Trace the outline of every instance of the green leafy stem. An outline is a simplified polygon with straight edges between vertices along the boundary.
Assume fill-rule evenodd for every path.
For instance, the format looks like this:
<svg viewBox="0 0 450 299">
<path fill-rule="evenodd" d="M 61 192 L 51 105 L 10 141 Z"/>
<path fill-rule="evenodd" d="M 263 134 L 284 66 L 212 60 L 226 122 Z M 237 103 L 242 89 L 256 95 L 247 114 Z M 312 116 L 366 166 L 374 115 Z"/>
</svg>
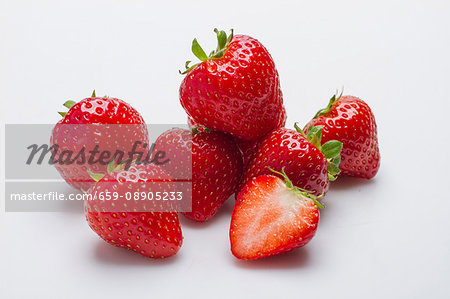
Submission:
<svg viewBox="0 0 450 299">
<path fill-rule="evenodd" d="M 311 126 L 307 129 L 306 136 L 304 132 L 295 122 L 294 126 L 297 131 L 298 132 L 308 139 L 309 142 L 315 146 L 320 150 L 327 160 L 328 172 L 328 177 L 330 181 L 334 181 L 337 179 L 337 175 L 341 172 L 339 165 L 341 161 L 341 157 L 340 155 L 343 145 L 341 141 L 335 140 L 330 140 L 323 144 L 321 144 L 323 125 Z"/>
<path fill-rule="evenodd" d="M 63 105 L 65 107 L 70 110 L 76 103 L 75 101 L 70 100 L 66 101 Z M 67 112 L 58 112 L 58 114 L 59 114 L 63 117 L 65 117 L 67 114 Z M 96 94 L 94 89 L 91 96 L 92 98 L 96 97 Z"/>
<path fill-rule="evenodd" d="M 269 170 L 283 177 L 284 180 L 288 189 L 293 191 L 304 196 L 313 200 L 318 207 L 322 209 L 326 207 L 320 203 L 319 200 L 321 198 L 325 195 L 323 194 L 322 194 L 318 196 L 314 196 L 311 192 L 307 190 L 293 185 L 292 181 L 289 179 L 285 172 L 285 167 L 282 167 L 282 168 L 281 172 L 275 170 L 269 167 L 268 168 Z"/>
<path fill-rule="evenodd" d="M 335 95 L 333 95 L 329 101 L 328 105 L 324 108 L 319 110 L 315 115 L 313 118 L 314 119 L 318 117 L 319 116 L 324 115 L 331 111 L 332 109 L 333 104 L 337 102 L 342 96 L 344 89 L 342 88 L 341 92 L 338 96 L 338 91 L 336 91 Z"/>
<path fill-rule="evenodd" d="M 226 32 L 222 30 L 219 31 L 216 27 L 213 31 L 216 33 L 218 42 L 217 48 L 208 55 L 205 52 L 198 42 L 196 38 L 192 41 L 192 51 L 195 56 L 201 61 L 191 66 L 191 61 L 186 61 L 185 66 L 186 70 L 182 72 L 179 70 L 180 74 L 186 74 L 199 64 L 207 60 L 214 59 L 218 59 L 222 57 L 233 38 L 233 28 L 229 36 L 227 36 Z"/>
</svg>

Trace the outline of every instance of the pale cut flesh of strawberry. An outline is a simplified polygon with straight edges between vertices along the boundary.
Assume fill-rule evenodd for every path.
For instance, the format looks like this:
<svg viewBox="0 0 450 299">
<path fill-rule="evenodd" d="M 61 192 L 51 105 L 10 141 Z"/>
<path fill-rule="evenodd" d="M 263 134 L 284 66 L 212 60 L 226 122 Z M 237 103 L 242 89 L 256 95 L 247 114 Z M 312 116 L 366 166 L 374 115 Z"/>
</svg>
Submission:
<svg viewBox="0 0 450 299">
<path fill-rule="evenodd" d="M 312 199 L 287 188 L 285 182 L 279 178 L 271 175 L 265 175 L 252 180 L 242 191 L 238 197 L 237 207 L 233 213 L 230 234 L 233 254 L 239 258 L 246 259 L 253 259 L 283 253 L 304 245 L 312 238 L 316 231 L 319 217 L 318 207 Z"/>
</svg>

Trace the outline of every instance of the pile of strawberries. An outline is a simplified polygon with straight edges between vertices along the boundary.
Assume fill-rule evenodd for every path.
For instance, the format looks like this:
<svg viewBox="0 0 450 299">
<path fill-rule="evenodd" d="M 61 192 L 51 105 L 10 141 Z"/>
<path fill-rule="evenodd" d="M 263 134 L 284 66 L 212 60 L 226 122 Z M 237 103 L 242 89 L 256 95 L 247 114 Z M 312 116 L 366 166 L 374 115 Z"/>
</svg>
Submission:
<svg viewBox="0 0 450 299">
<path fill-rule="evenodd" d="M 358 97 L 333 95 L 327 107 L 319 111 L 302 130 L 296 123 L 293 130 L 285 127 L 286 116 L 278 73 L 271 55 L 259 41 L 246 35 L 230 35 L 216 29 L 218 45 L 208 56 L 194 38 L 191 49 L 200 62 L 191 66 L 191 61 L 186 63 L 185 77 L 180 86 L 180 101 L 187 114 L 191 130 L 175 128 L 165 132 L 156 139 L 153 152 L 163 148 L 169 162 L 161 165 L 133 163 L 127 170 L 109 164 L 93 168 L 87 164 L 57 165 L 58 172 L 74 187 L 89 193 L 111 190 L 121 193 L 132 191 L 144 191 L 147 178 L 171 179 L 186 176 L 186 169 L 180 166 L 186 162 L 184 153 L 189 153 L 192 176 L 192 210 L 181 214 L 194 221 L 205 222 L 212 218 L 234 192 L 236 201 L 231 218 L 230 239 L 232 254 L 240 259 L 256 259 L 284 253 L 307 244 L 315 234 L 319 221 L 319 208 L 323 207 L 320 201 L 327 192 L 330 182 L 342 175 L 371 179 L 377 174 L 380 160 L 375 119 L 370 107 Z M 77 103 L 67 101 L 65 105 L 69 110 L 55 127 L 51 143 L 80 151 L 88 142 L 105 148 L 112 142 L 125 148 L 130 145 L 129 136 L 148 142 L 148 135 L 143 118 L 133 107 L 118 99 L 98 96 L 94 95 Z M 183 239 L 177 212 L 129 212 L 111 211 L 92 206 L 91 202 L 85 202 L 85 214 L 89 225 L 102 239 L 113 245 L 130 249 L 147 257 L 160 258 L 172 256 L 180 249 Z M 133 124 L 140 128 L 132 132 L 116 132 L 105 139 L 83 140 L 84 135 L 75 129 L 64 129 L 64 124 Z"/>
</svg>

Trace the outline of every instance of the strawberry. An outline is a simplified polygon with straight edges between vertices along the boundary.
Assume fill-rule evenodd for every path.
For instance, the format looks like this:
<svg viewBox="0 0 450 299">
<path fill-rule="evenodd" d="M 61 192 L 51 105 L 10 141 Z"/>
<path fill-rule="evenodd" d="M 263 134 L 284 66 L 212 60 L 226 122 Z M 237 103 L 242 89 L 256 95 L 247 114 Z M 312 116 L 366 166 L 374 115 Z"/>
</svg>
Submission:
<svg viewBox="0 0 450 299">
<path fill-rule="evenodd" d="M 92 230 L 108 243 L 116 246 L 132 250 L 146 257 L 157 258 L 169 257 L 177 253 L 182 244 L 182 234 L 177 213 L 173 212 L 152 212 L 141 201 L 127 200 L 128 196 L 134 197 L 142 192 L 161 191 L 161 180 L 171 182 L 166 172 L 156 165 L 133 165 L 127 170 L 116 168 L 102 177 L 87 193 L 92 196 L 92 200 L 85 201 L 85 217 Z M 108 200 L 103 200 L 109 193 L 112 199 Z M 128 204 L 128 209 L 119 206 Z"/>
<path fill-rule="evenodd" d="M 210 131 L 209 129 L 198 123 L 193 119 L 189 116 L 187 122 L 188 126 L 191 130 L 194 129 L 200 132 L 209 131 Z"/>
<path fill-rule="evenodd" d="M 329 179 L 335 180 L 335 175 L 339 173 L 339 154 L 342 144 L 338 141 L 330 141 L 321 146 L 320 141 L 322 128 L 319 126 L 310 128 L 306 137 L 301 129 L 296 126 L 297 131 L 285 128 L 280 128 L 273 131 L 263 138 L 259 143 L 258 147 L 244 173 L 240 188 L 253 178 L 262 175 L 271 173 L 268 167 L 278 171 L 285 167 L 286 173 L 293 182 L 294 185 L 310 191 L 314 195 L 318 196 L 327 192 L 329 185 Z"/>
<path fill-rule="evenodd" d="M 249 140 L 243 140 L 236 138 L 235 137 L 235 141 L 239 148 L 242 154 L 244 168 L 246 167 L 253 156 L 257 148 L 258 148 L 259 140 L 253 140 L 247 141 Z"/>
<path fill-rule="evenodd" d="M 239 147 L 243 156 L 244 165 L 244 169 L 246 167 L 253 156 L 255 152 L 258 147 L 260 140 L 261 139 L 255 140 L 243 140 L 238 138 L 234 138 Z M 286 119 L 286 111 L 284 107 L 283 107 L 281 112 L 281 116 L 279 120 L 280 121 L 277 125 L 277 128 L 282 127 L 285 125 Z"/>
<path fill-rule="evenodd" d="M 286 110 L 284 106 L 283 106 L 280 112 L 280 118 L 279 116 L 278 121 L 277 128 L 282 127 L 284 127 L 286 122 L 287 116 Z"/>
<path fill-rule="evenodd" d="M 330 140 L 340 140 L 343 144 L 340 168 L 344 175 L 359 177 L 369 179 L 374 177 L 379 169 L 380 161 L 380 156 L 377 137 L 377 127 L 374 116 L 369 106 L 362 100 L 353 96 L 333 96 L 326 108 L 319 111 L 310 122 L 305 126 L 306 131 L 310 126 L 323 125 L 322 143 L 324 143 Z"/>
<path fill-rule="evenodd" d="M 223 133 L 212 131 L 193 134 L 189 130 L 181 129 L 172 129 L 159 136 L 155 143 L 154 152 L 162 151 L 166 153 L 170 162 L 160 165 L 175 179 L 183 179 L 192 178 L 192 211 L 183 213 L 188 218 L 195 221 L 202 222 L 206 221 L 213 217 L 218 210 L 223 204 L 233 193 L 240 179 L 242 172 L 242 158 L 239 150 L 232 137 Z M 191 173 L 188 165 L 192 166 Z"/>
<path fill-rule="evenodd" d="M 284 253 L 305 245 L 312 239 L 316 232 L 319 220 L 319 212 L 317 198 L 299 188 L 295 187 L 284 172 L 275 172 L 285 180 L 273 175 L 265 175 L 259 176 L 247 182 L 239 194 L 232 214 L 230 232 L 231 251 L 236 258 L 247 260 L 258 259 Z"/>
<path fill-rule="evenodd" d="M 251 159 L 259 143 L 259 140 L 246 140 L 235 138 L 234 139 L 240 150 L 243 157 L 243 164 L 245 168 L 248 163 Z M 201 132 L 208 131 L 209 129 L 205 127 L 198 123 L 189 116 L 187 121 L 189 128 L 197 130 Z M 283 106 L 282 113 L 282 117 L 280 118 L 280 122 L 277 127 L 282 127 L 285 125 L 286 117 L 286 111 Z"/>
<path fill-rule="evenodd" d="M 256 140 L 284 123 L 283 100 L 278 73 L 272 58 L 267 50 L 257 39 L 244 35 L 233 35 L 233 30 L 229 36 L 223 31 L 215 30 L 218 40 L 218 47 L 208 57 L 195 38 L 192 44 L 192 51 L 201 62 L 189 67 L 190 60 L 186 64 L 186 76 L 180 85 L 180 101 L 187 114 L 200 124 L 211 129 L 231 134 L 236 137 L 245 140 Z"/>
<path fill-rule="evenodd" d="M 194 119 L 189 116 L 187 118 L 187 123 L 189 127 L 189 128 L 193 128 L 201 126 L 201 125 L 194 120 Z"/>
<path fill-rule="evenodd" d="M 51 145 L 60 147 L 55 154 L 55 166 L 65 180 L 73 187 L 80 190 L 87 190 L 95 183 L 89 175 L 89 171 L 96 173 L 106 173 L 108 161 L 100 161 L 99 157 L 102 152 L 108 152 L 112 155 L 118 150 L 128 153 L 132 149 L 134 142 L 142 142 L 137 149 L 143 150 L 143 156 L 149 151 L 142 148 L 142 144 L 148 144 L 148 134 L 146 125 L 141 115 L 127 103 L 119 99 L 106 97 L 96 97 L 95 90 L 92 97 L 84 99 L 77 103 L 68 100 L 63 106 L 69 108 L 68 112 L 59 112 L 64 117 L 54 127 L 51 138 Z M 98 153 L 92 161 L 88 161 L 89 153 L 97 147 Z M 64 151 L 72 151 L 72 156 L 63 155 Z M 86 159 L 83 161 L 79 153 L 84 152 Z M 108 156 L 105 160 L 113 158 Z"/>
</svg>

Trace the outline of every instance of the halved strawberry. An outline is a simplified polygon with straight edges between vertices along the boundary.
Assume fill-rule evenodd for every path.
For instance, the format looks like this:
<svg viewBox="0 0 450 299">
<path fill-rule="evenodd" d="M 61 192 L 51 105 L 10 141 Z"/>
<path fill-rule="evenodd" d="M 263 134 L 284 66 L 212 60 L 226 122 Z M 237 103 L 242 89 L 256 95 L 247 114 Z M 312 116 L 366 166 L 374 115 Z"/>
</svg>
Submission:
<svg viewBox="0 0 450 299">
<path fill-rule="evenodd" d="M 246 184 L 239 194 L 232 216 L 230 231 L 231 251 L 235 257 L 246 260 L 257 259 L 284 253 L 307 244 L 315 234 L 319 220 L 319 213 L 318 206 L 322 207 L 315 197 L 311 195 L 305 190 L 294 186 L 284 172 L 281 173 L 273 171 L 285 178 L 283 180 L 273 175 L 264 175 L 254 178 Z"/>
</svg>

